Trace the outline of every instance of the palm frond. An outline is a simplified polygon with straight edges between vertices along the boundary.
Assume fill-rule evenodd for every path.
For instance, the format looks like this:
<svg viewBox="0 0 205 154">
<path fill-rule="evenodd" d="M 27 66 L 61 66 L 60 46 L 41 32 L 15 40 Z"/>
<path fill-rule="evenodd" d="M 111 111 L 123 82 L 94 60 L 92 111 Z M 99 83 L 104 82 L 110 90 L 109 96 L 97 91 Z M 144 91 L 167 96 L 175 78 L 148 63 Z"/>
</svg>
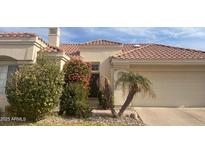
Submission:
<svg viewBox="0 0 205 154">
<path fill-rule="evenodd" d="M 129 72 L 130 73 L 121 72 L 121 76 L 120 77 L 116 82 L 115 87 L 117 88 L 121 83 L 122 85 L 123 91 L 125 90 L 126 86 L 130 89 L 133 88 L 137 90 L 139 92 L 143 92 L 144 94 L 148 94 L 152 97 L 155 97 L 155 94 L 153 90 L 152 89 L 152 82 L 147 78 L 137 73 Z"/>
</svg>

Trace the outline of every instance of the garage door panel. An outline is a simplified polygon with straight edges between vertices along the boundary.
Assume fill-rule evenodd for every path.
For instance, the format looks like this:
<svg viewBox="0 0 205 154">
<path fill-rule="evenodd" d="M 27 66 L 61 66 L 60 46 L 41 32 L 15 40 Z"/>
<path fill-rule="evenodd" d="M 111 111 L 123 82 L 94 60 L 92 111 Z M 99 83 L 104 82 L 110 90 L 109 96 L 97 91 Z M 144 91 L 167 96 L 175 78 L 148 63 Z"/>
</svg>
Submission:
<svg viewBox="0 0 205 154">
<path fill-rule="evenodd" d="M 205 71 L 184 71 L 186 72 L 180 71 L 158 71 L 146 72 L 140 71 L 142 72 L 137 72 L 145 76 L 151 80 L 153 84 L 153 88 L 156 94 L 156 98 L 154 99 L 148 98 L 150 97 L 145 97 L 140 94 L 137 95 L 134 99 L 132 103 L 132 106 L 168 106 L 173 107 L 188 106 L 192 107 L 197 106 L 205 106 Z"/>
</svg>

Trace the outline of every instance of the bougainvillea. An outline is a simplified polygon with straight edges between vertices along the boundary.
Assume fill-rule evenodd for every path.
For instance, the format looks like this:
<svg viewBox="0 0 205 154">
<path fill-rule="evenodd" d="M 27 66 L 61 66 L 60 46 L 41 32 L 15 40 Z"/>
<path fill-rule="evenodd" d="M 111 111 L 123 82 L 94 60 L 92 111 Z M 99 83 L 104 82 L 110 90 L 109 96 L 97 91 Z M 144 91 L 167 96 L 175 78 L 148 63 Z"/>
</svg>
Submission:
<svg viewBox="0 0 205 154">
<path fill-rule="evenodd" d="M 64 68 L 65 78 L 65 82 L 68 83 L 79 83 L 84 84 L 82 85 L 86 88 L 88 88 L 91 75 L 91 67 L 90 63 L 83 62 L 82 60 L 78 59 L 73 59 L 71 60 L 65 64 Z"/>
</svg>

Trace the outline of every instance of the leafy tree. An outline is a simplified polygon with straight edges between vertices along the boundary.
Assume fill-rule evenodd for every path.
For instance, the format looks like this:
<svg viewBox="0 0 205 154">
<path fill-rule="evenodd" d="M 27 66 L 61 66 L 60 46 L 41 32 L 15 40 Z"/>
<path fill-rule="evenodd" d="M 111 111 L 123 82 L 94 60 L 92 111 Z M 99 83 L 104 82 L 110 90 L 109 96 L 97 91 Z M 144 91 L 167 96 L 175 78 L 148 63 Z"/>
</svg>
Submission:
<svg viewBox="0 0 205 154">
<path fill-rule="evenodd" d="M 153 91 L 151 87 L 152 84 L 150 80 L 143 76 L 136 73 L 130 72 L 129 73 L 121 72 L 121 76 L 120 77 L 116 82 L 115 87 L 119 86 L 121 84 L 124 91 L 128 86 L 128 95 L 118 114 L 120 117 L 123 114 L 126 109 L 130 104 L 134 97 L 136 93 L 143 93 L 148 94 L 152 97 L 155 97 L 155 93 Z"/>
</svg>

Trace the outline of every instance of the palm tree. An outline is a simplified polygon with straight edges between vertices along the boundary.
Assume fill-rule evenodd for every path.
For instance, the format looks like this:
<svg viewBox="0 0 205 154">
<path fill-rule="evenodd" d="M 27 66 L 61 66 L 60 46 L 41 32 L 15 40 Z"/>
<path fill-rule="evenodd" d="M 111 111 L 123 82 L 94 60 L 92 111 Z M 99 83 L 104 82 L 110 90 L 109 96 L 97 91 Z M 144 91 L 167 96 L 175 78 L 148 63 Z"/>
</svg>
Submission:
<svg viewBox="0 0 205 154">
<path fill-rule="evenodd" d="M 155 95 L 151 87 L 152 84 L 150 80 L 145 77 L 142 76 L 136 73 L 130 72 L 129 73 L 121 72 L 121 76 L 120 77 L 116 82 L 115 87 L 119 86 L 119 84 L 122 84 L 123 91 L 125 91 L 125 88 L 128 87 L 128 95 L 118 114 L 118 116 L 121 116 L 126 109 L 130 104 L 133 99 L 136 93 L 144 92 L 143 93 L 148 94 L 152 97 L 155 97 Z"/>
<path fill-rule="evenodd" d="M 110 80 L 106 77 L 104 75 L 103 80 L 104 78 L 104 84 L 101 85 L 102 89 L 102 90 L 107 101 L 109 107 L 113 116 L 113 118 L 116 118 L 117 117 L 117 113 L 114 108 L 113 99 L 113 93 L 111 89 Z"/>
</svg>

